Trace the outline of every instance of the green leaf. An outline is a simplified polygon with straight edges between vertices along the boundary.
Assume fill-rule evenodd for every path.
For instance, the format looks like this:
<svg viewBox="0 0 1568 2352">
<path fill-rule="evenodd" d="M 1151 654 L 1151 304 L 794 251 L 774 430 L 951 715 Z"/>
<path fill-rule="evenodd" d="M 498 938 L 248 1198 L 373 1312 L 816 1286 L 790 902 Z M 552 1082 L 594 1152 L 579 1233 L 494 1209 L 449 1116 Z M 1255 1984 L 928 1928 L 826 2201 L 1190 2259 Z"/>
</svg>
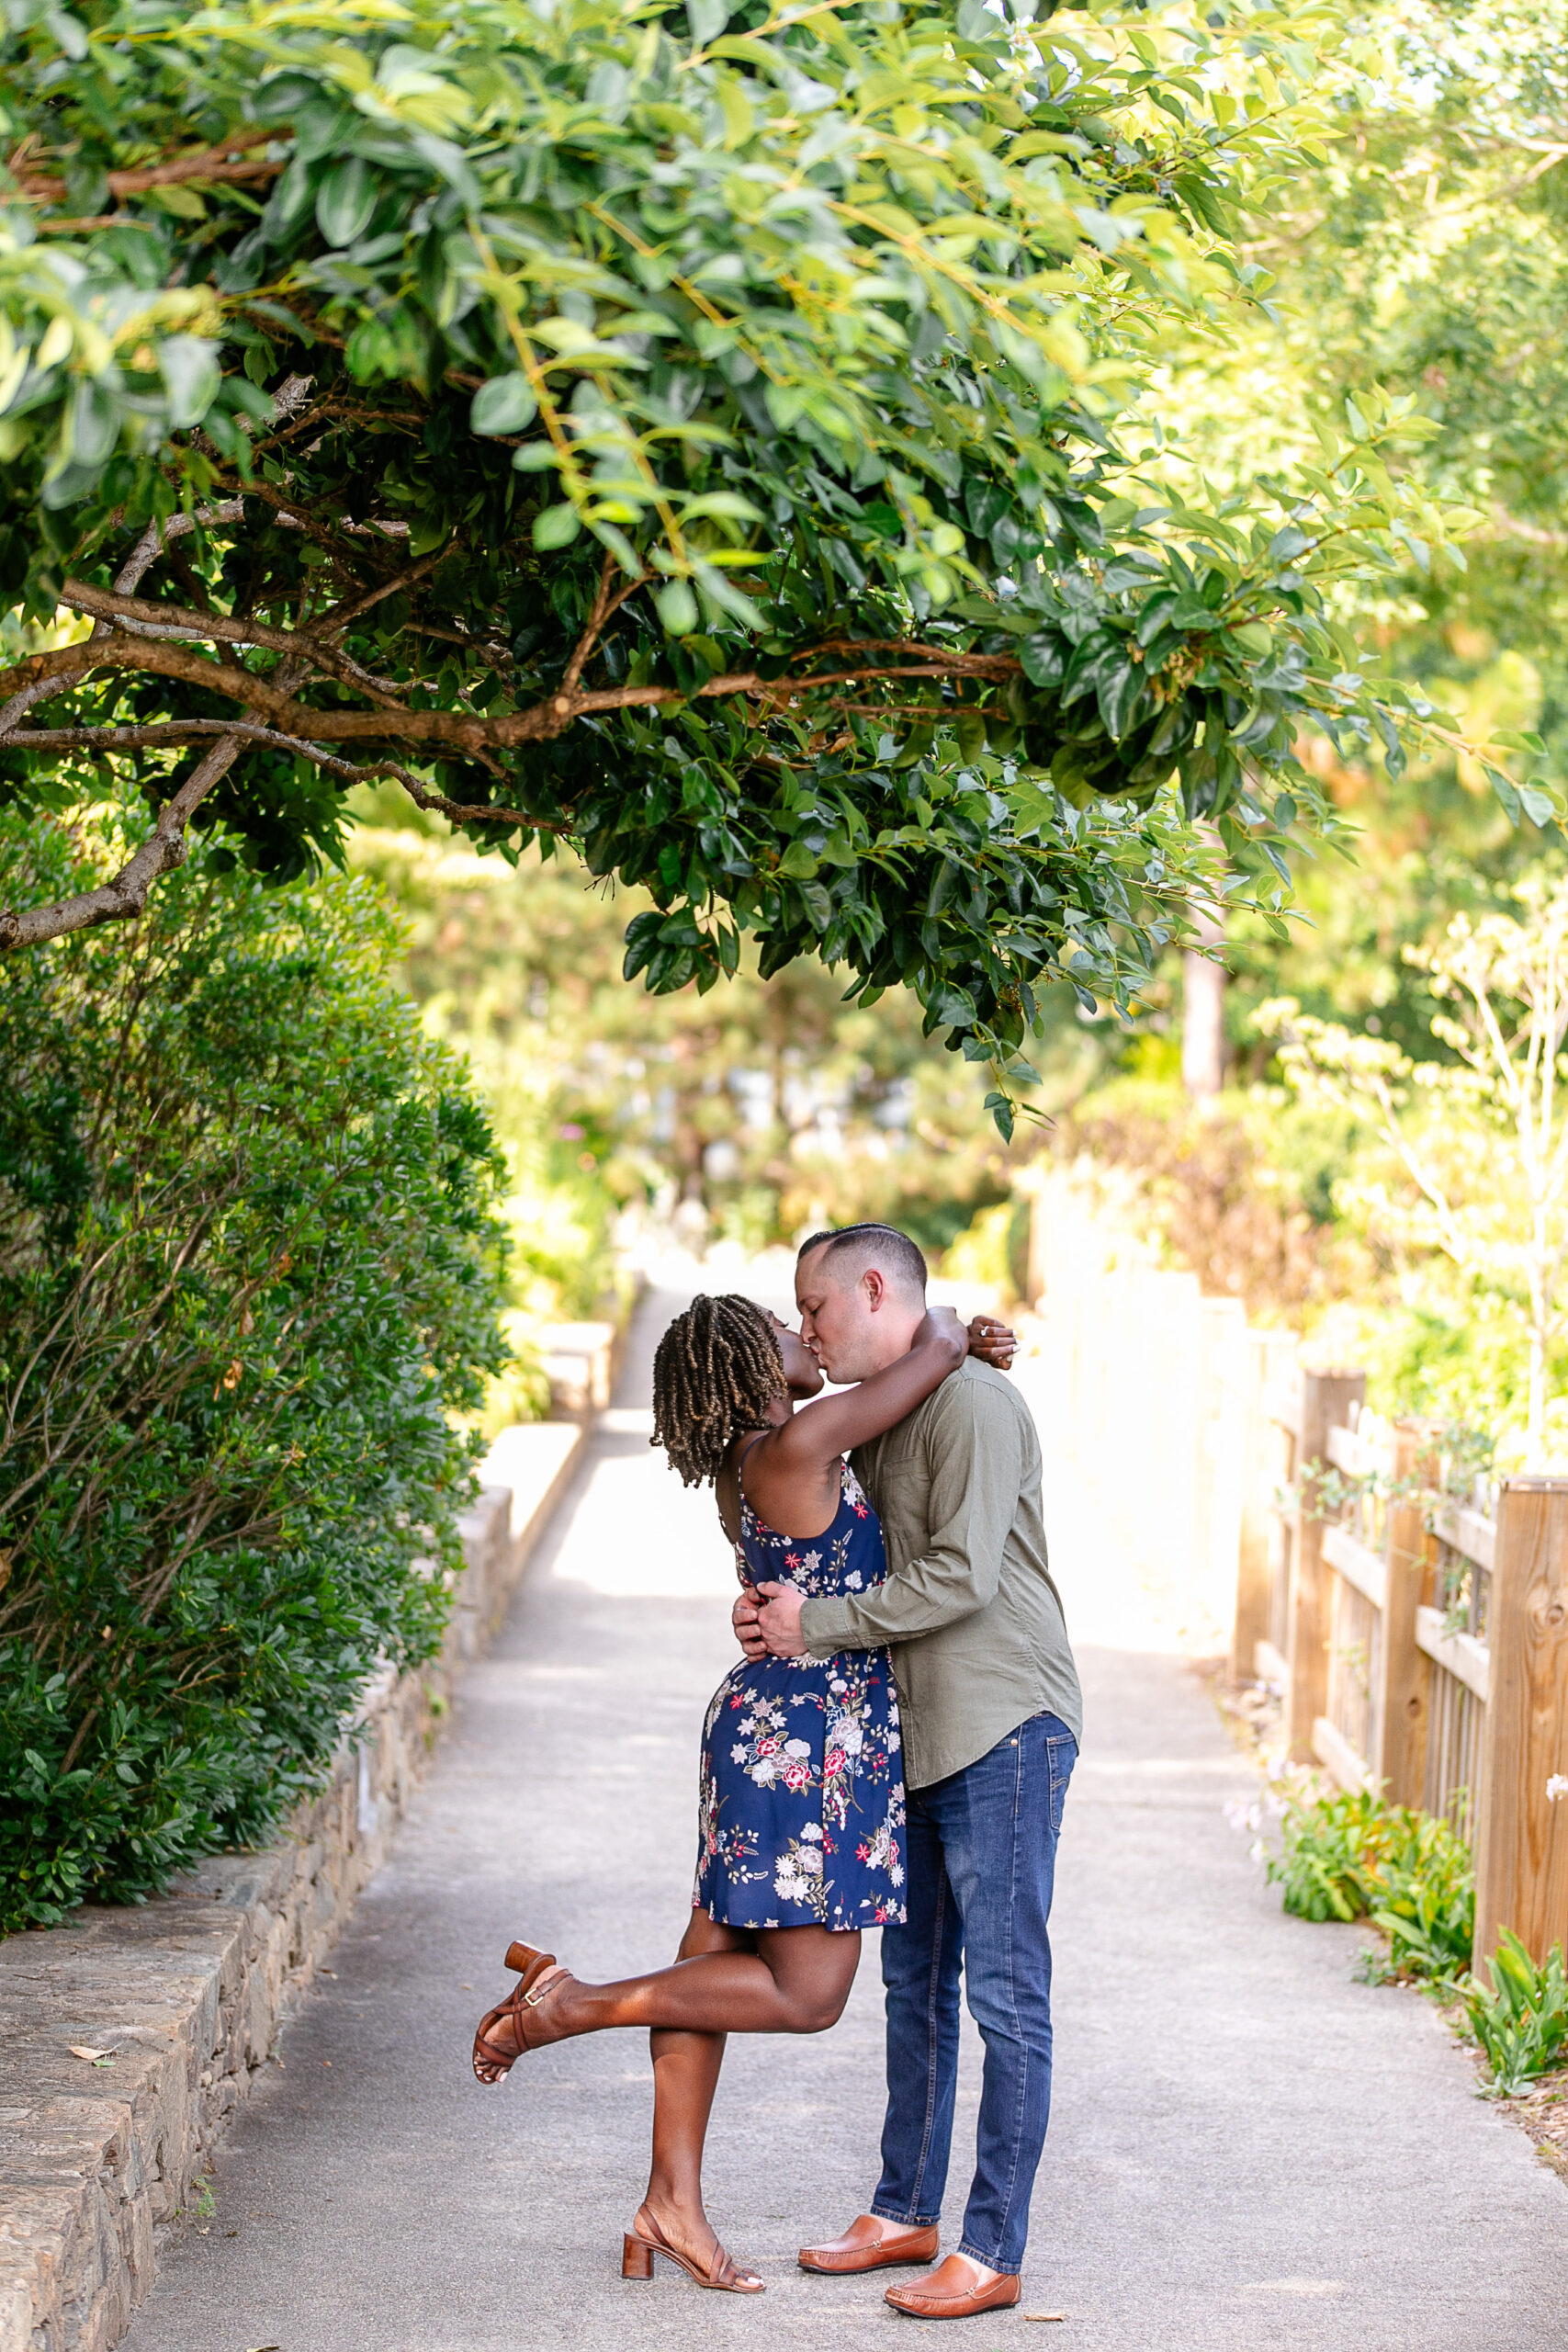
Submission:
<svg viewBox="0 0 1568 2352">
<path fill-rule="evenodd" d="M 528 379 L 520 373 L 513 372 L 489 379 L 475 395 L 470 409 L 470 427 L 477 435 L 512 435 L 521 432 L 537 414 L 537 401 Z"/>
<path fill-rule="evenodd" d="M 316 221 L 329 245 L 341 249 L 357 241 L 370 222 L 379 193 L 379 179 L 372 165 L 358 156 L 348 156 L 330 165 L 318 188 L 315 204 Z"/>
<path fill-rule="evenodd" d="M 1044 691 L 1060 687 L 1066 673 L 1069 648 L 1056 631 L 1043 631 L 1026 639 L 1020 647 L 1020 657 L 1024 673 L 1031 683 Z"/>
<path fill-rule="evenodd" d="M 1102 665 L 1096 674 L 1096 695 L 1102 719 L 1112 741 L 1122 740 L 1144 695 L 1145 681 L 1143 670 L 1124 655 L 1119 663 Z"/>
<path fill-rule="evenodd" d="M 568 502 L 544 509 L 535 516 L 532 532 L 533 546 L 542 551 L 567 546 L 578 537 L 581 527 L 581 519 L 575 507 Z"/>
<path fill-rule="evenodd" d="M 696 629 L 699 616 L 695 595 L 687 582 L 676 580 L 659 591 L 655 600 L 664 629 L 672 637 L 682 637 Z"/>
<path fill-rule="evenodd" d="M 986 748 L 987 729 L 985 719 L 977 711 L 967 710 L 959 713 L 953 722 L 953 730 L 960 755 L 965 762 L 972 762 L 979 757 Z"/>
<path fill-rule="evenodd" d="M 220 347 L 214 341 L 188 334 L 176 334 L 165 338 L 157 345 L 159 365 L 165 387 L 171 424 L 184 430 L 203 421 L 217 393 L 220 379 Z"/>
</svg>

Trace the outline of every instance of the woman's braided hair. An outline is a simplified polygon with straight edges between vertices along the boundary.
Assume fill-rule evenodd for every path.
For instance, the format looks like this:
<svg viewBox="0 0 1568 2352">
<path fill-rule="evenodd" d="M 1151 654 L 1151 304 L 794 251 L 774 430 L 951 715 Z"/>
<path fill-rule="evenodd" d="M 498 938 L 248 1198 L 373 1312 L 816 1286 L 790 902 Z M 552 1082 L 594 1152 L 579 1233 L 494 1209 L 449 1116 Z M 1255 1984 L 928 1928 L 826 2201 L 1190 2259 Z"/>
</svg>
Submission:
<svg viewBox="0 0 1568 2352">
<path fill-rule="evenodd" d="M 661 1446 L 687 1486 L 714 1481 L 737 1434 L 765 1426 L 770 1400 L 788 1394 L 777 1338 L 765 1313 L 747 1297 L 733 1295 L 702 1295 L 667 1329 L 656 1351 L 653 1378 L 654 1444 Z"/>
</svg>

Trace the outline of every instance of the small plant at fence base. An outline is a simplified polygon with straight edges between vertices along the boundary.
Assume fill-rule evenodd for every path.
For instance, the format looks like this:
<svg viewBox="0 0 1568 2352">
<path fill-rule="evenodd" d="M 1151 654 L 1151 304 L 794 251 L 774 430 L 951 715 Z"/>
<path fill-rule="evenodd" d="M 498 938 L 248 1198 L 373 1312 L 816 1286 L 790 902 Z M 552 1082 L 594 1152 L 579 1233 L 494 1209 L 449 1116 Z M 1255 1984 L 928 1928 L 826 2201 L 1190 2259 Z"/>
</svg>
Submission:
<svg viewBox="0 0 1568 2352">
<path fill-rule="evenodd" d="M 1568 1972 L 1562 1945 L 1553 1946 L 1539 1968 L 1517 1938 L 1503 1929 L 1497 1950 L 1487 1962 L 1494 1985 L 1489 1994 L 1473 1979 L 1465 1997 L 1469 2024 L 1486 2058 L 1498 2096 L 1513 2097 L 1529 2082 L 1568 2064 Z"/>
<path fill-rule="evenodd" d="M 1387 1950 L 1372 1949 L 1364 1959 L 1367 1982 L 1416 1982 L 1462 2004 L 1468 2028 L 1487 2060 L 1495 2095 L 1512 2098 L 1531 2081 L 1568 2064 L 1568 1968 L 1559 1944 L 1538 1967 L 1517 1938 L 1504 1930 L 1487 1966 L 1490 1985 L 1471 1972 L 1475 1899 L 1470 1850 L 1447 1821 L 1408 1808 L 1385 1806 L 1369 1791 L 1308 1796 L 1280 1791 L 1280 1846 L 1267 1856 L 1267 1876 L 1281 1888 L 1285 1911 L 1313 1922 L 1369 1920 L 1387 1936 Z"/>
<path fill-rule="evenodd" d="M 1281 1886 L 1285 1910 L 1312 1921 L 1370 1919 L 1389 1937 L 1389 1955 L 1372 1954 L 1370 1967 L 1378 1973 L 1456 1986 L 1468 1969 L 1473 1938 L 1474 1894 L 1470 1852 L 1447 1822 L 1402 1807 L 1386 1807 L 1369 1792 L 1356 1792 L 1306 1800 L 1286 1798 L 1280 1851 L 1268 1857 L 1268 1875 Z"/>
</svg>

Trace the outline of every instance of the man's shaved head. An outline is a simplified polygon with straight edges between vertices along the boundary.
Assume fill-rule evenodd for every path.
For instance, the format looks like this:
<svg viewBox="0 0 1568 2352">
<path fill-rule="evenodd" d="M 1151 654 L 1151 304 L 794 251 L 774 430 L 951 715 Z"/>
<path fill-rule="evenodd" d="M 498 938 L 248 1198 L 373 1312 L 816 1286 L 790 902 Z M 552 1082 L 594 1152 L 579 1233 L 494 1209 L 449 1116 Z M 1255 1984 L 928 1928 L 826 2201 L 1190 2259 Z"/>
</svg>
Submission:
<svg viewBox="0 0 1568 2352">
<path fill-rule="evenodd" d="M 929 1271 L 923 1253 L 907 1234 L 886 1224 L 867 1222 L 815 1233 L 800 1245 L 797 1265 L 814 1251 L 822 1250 L 821 1265 L 836 1283 L 852 1284 L 872 1265 L 879 1269 L 909 1303 L 923 1305 Z"/>
</svg>

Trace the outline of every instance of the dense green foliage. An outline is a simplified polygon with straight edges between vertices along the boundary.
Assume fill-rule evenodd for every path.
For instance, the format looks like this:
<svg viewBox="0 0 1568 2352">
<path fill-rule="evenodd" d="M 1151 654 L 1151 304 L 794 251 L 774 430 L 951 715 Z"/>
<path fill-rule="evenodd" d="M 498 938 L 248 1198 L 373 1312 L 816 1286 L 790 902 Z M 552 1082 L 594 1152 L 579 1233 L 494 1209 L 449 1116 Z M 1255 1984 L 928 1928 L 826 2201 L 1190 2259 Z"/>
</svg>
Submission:
<svg viewBox="0 0 1568 2352">
<path fill-rule="evenodd" d="M 1278 278 L 1270 302 L 1223 348 L 1178 347 L 1165 385 L 1172 470 L 1240 493 L 1258 472 L 1297 463 L 1351 394 L 1413 400 L 1430 430 L 1404 462 L 1435 498 L 1462 500 L 1481 519 L 1465 541 L 1465 568 L 1426 564 L 1415 548 L 1397 574 L 1348 594 L 1343 609 L 1406 682 L 1453 715 L 1456 741 L 1433 734 L 1400 775 L 1347 744 L 1306 746 L 1314 772 L 1356 835 L 1353 857 L 1300 861 L 1291 943 L 1283 946 L 1239 909 L 1229 918 L 1231 1093 L 1196 1117 L 1179 1084 L 1183 978 L 1173 956 L 1145 1000 L 1161 1035 L 1123 1043 L 1114 1088 L 1081 1107 L 1064 1142 L 1116 1166 L 1107 1186 L 1141 1233 L 1152 1227 L 1212 1291 L 1243 1295 L 1255 1317 L 1306 1329 L 1326 1360 L 1365 1365 L 1376 1407 L 1489 1430 L 1505 1470 L 1529 1457 L 1533 1422 L 1555 1467 L 1568 1464 L 1568 1348 L 1535 1309 L 1514 1252 L 1530 1216 L 1518 1199 L 1516 1155 L 1461 1115 L 1467 1073 L 1439 965 L 1456 917 L 1484 933 L 1526 884 L 1561 879 L 1568 790 L 1568 473 L 1564 470 L 1562 307 L 1568 286 L 1568 159 L 1562 145 L 1568 22 L 1555 0 L 1380 0 L 1357 16 L 1384 70 L 1342 96 L 1323 159 L 1302 171 L 1248 252 Z M 1504 1245 L 1461 1260 L 1442 1246 L 1419 1187 L 1372 1119 L 1321 1111 L 1277 1086 L 1276 1035 L 1258 1016 L 1282 995 L 1311 1020 L 1344 1026 L 1367 1057 L 1390 1049 L 1433 1070 L 1431 1136 L 1450 1185 L 1469 1143 L 1464 1217 L 1490 1225 Z M 1503 792 L 1458 737 L 1512 743 Z"/>
<path fill-rule="evenodd" d="M 657 990 L 732 971 L 750 932 L 767 972 L 805 953 L 847 966 L 863 998 L 903 978 L 954 1044 L 996 1069 L 1003 1125 L 1043 981 L 1068 973 L 1086 1001 L 1132 1002 L 1220 849 L 1236 898 L 1277 922 L 1292 830 L 1323 815 L 1321 789 L 1294 756 L 1303 723 L 1396 751 L 1397 691 L 1369 685 L 1334 601 L 1444 542 L 1445 517 L 1397 463 L 1420 418 L 1370 396 L 1304 464 L 1260 477 L 1226 505 L 1144 478 L 1160 438 L 1136 402 L 1179 329 L 1213 339 L 1267 282 L 1236 243 L 1322 147 L 1328 98 L 1350 82 L 1330 7 L 1166 10 L 1107 0 L 1009 25 L 981 5 L 809 6 L 378 0 L 182 11 L 164 0 L 85 0 L 80 16 L 16 2 L 0 66 L 12 174 L 0 300 L 7 322 L 5 588 L 47 630 L 61 603 L 100 622 L 96 641 L 27 655 L 3 684 L 66 705 L 11 736 L 8 787 L 25 799 L 89 791 L 106 756 L 184 820 L 187 785 L 274 873 L 335 852 L 344 782 L 388 766 L 488 842 L 559 841 L 651 891 L 626 959 Z M 188 534 L 131 559 L 144 524 L 176 511 Z"/>
<path fill-rule="evenodd" d="M 497 1369 L 500 1237 L 490 1205 L 497 1171 L 485 1119 L 448 1050 L 429 1041 L 383 976 L 398 933 L 368 884 L 272 890 L 198 853 L 129 937 L 100 933 L 0 964 L 0 1928 L 54 1918 L 85 1894 L 134 1899 L 212 1847 L 253 1841 L 319 1775 L 378 1659 L 417 1662 L 439 1641 L 471 1452 L 446 1416 L 478 1407 L 484 1371 Z M 16 889 L 68 888 L 126 846 L 116 826 L 88 840 L 13 817 L 0 821 L 0 875 Z"/>
</svg>

